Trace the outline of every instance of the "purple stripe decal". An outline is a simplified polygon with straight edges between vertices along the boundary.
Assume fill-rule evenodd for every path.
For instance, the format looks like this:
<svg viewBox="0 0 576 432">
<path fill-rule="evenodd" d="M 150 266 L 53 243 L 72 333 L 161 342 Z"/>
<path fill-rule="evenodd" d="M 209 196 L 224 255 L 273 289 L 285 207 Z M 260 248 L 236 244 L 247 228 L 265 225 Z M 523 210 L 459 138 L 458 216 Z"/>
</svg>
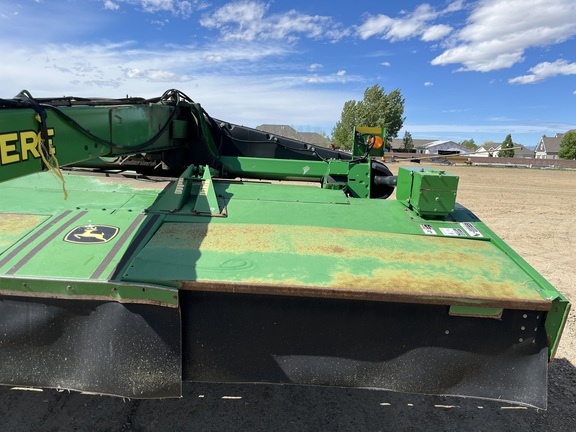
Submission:
<svg viewBox="0 0 576 432">
<path fill-rule="evenodd" d="M 120 261 L 116 267 L 108 277 L 108 280 L 111 280 L 118 276 L 117 274 L 125 265 L 144 238 L 150 230 L 156 223 L 160 217 L 159 215 L 154 215 L 148 220 L 138 234 L 132 241 L 125 253 L 123 257 Z"/>
<path fill-rule="evenodd" d="M 71 225 L 87 213 L 87 211 L 83 211 L 78 214 L 72 218 L 62 225 L 57 230 L 35 247 L 22 259 L 15 265 L 11 269 L 6 272 L 6 274 L 10 275 L 15 273 L 21 268 L 35 255 Z"/>
<path fill-rule="evenodd" d="M 117 254 L 118 252 L 132 234 L 139 226 L 145 215 L 140 213 L 136 218 L 122 235 L 121 237 L 117 239 L 114 246 L 106 256 L 91 276 L 90 279 L 95 279 L 99 278 L 107 267 Z"/>
<path fill-rule="evenodd" d="M 71 213 L 71 210 L 67 210 L 56 217 L 48 220 L 48 221 L 40 230 L 35 233 L 13 250 L 0 261 L 0 267 L 4 266 L 8 262 L 15 256 L 28 246 L 29 244 L 33 242 L 45 232 Z"/>
</svg>

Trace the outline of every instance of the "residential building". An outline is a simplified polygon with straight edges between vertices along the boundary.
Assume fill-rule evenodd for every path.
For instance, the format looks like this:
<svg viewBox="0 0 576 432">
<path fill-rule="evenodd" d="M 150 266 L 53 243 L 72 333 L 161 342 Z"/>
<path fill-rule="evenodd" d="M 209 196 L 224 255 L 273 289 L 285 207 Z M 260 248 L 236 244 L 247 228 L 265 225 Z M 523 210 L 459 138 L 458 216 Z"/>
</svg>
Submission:
<svg viewBox="0 0 576 432">
<path fill-rule="evenodd" d="M 391 147 L 393 151 L 396 151 L 403 152 L 407 150 L 404 147 L 404 143 L 403 138 L 394 138 L 391 143 Z M 433 142 L 435 140 L 425 139 L 412 139 L 413 146 L 413 150 L 414 152 L 417 148 L 429 143 Z"/>
<path fill-rule="evenodd" d="M 298 140 L 311 144 L 326 146 L 330 146 L 330 139 L 320 133 L 312 132 L 299 132 L 291 126 L 287 125 L 280 125 L 264 124 L 256 127 L 256 129 L 276 135 Z"/>
<path fill-rule="evenodd" d="M 314 132 L 297 132 L 300 140 L 310 144 L 314 144 L 324 146 L 328 146 L 331 142 L 329 138 L 322 134 Z"/>
<path fill-rule="evenodd" d="M 474 157 L 499 157 L 498 153 L 502 148 L 503 143 L 489 143 L 481 146 L 474 152 Z M 514 151 L 514 158 L 534 158 L 535 151 L 522 145 L 521 144 L 513 143 Z"/>
<path fill-rule="evenodd" d="M 286 125 L 263 124 L 255 128 L 257 129 L 272 134 L 294 139 L 299 139 L 299 134 L 292 126 Z"/>
<path fill-rule="evenodd" d="M 422 145 L 415 146 L 416 150 L 416 153 L 423 154 L 438 154 L 442 155 L 455 154 L 467 154 L 471 150 L 464 146 L 452 141 L 433 141 Z"/>
<path fill-rule="evenodd" d="M 545 135 L 542 136 L 535 150 L 535 157 L 538 159 L 558 159 L 558 154 L 560 150 L 560 144 L 565 133 L 556 133 L 554 137 L 548 137 Z"/>
<path fill-rule="evenodd" d="M 497 157 L 498 155 L 498 151 L 501 149 L 502 143 L 487 143 L 477 148 L 474 153 L 474 157 Z"/>
</svg>

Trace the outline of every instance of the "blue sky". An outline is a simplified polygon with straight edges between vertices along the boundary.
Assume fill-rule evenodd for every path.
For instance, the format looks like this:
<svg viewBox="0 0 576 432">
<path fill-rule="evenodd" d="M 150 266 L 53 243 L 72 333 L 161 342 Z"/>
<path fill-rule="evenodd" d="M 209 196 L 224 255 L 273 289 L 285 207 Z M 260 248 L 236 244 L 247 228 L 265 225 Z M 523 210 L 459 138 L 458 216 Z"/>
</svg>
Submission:
<svg viewBox="0 0 576 432">
<path fill-rule="evenodd" d="M 415 138 L 458 140 L 474 138 L 477 145 L 489 140 L 501 142 L 509 132 L 517 143 L 534 147 L 543 134 L 550 136 L 576 127 L 576 2 L 572 0 L 454 0 L 377 2 L 364 0 L 269 1 L 147 0 L 0 0 L 0 97 L 9 98 L 25 88 L 38 97 L 67 95 L 104 97 L 159 96 L 168 88 L 178 88 L 200 103 L 214 117 L 253 127 L 264 123 L 289 124 L 303 131 L 326 131 L 329 135 L 347 99 L 361 100 L 365 89 L 377 83 L 388 91 L 399 88 L 406 100 L 404 128 Z"/>
</svg>

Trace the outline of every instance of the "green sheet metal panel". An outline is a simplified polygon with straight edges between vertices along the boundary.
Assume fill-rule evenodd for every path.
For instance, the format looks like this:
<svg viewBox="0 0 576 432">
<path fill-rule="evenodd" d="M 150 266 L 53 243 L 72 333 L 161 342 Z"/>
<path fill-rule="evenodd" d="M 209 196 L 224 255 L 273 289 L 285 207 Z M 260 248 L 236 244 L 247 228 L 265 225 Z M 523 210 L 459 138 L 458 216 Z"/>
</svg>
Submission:
<svg viewBox="0 0 576 432">
<path fill-rule="evenodd" d="M 222 223 L 204 224 L 165 223 L 138 255 L 123 278 L 136 281 L 158 280 L 160 275 L 183 283 L 184 287 L 189 289 L 348 298 L 357 298 L 428 303 L 467 304 L 535 309 L 549 309 L 549 302 L 543 300 L 529 276 L 511 262 L 505 254 L 488 242 L 387 233 L 302 226 Z"/>
<path fill-rule="evenodd" d="M 167 183 L 116 177 L 112 178 L 104 176 L 94 177 L 65 172 L 66 187 L 70 196 L 65 200 L 59 184 L 49 173 L 35 174 L 5 183 L 0 191 L 0 199 L 3 203 L 3 210 L 11 212 L 11 216 L 5 216 L 0 223 L 0 244 L 5 244 L 6 253 L 0 256 L 0 272 L 13 276 L 39 278 L 105 279 L 120 260 L 144 219 L 143 211 L 154 202 Z M 10 233 L 16 222 L 24 228 Z M 44 212 L 42 217 L 30 214 Z M 27 238 L 21 238 L 23 234 L 28 234 Z"/>
<path fill-rule="evenodd" d="M 46 220 L 49 216 L 45 215 L 13 213 L 0 213 L 0 254 L 10 247 L 36 227 Z"/>
<path fill-rule="evenodd" d="M 495 307 L 524 307 L 543 310 L 549 309 L 551 297 L 544 294 L 528 267 L 517 266 L 518 259 L 502 248 L 503 243 L 468 211 L 460 206 L 447 218 L 430 221 L 422 218 L 394 200 L 349 199 L 340 191 L 286 183 L 214 181 L 215 191 L 227 217 L 194 216 L 192 196 L 178 212 L 154 211 L 170 192 L 169 183 L 120 178 L 92 177 L 67 174 L 70 198 L 65 202 L 57 183 L 46 173 L 16 180 L 0 192 L 3 202 L 9 203 L 7 211 L 24 214 L 40 208 L 42 213 L 58 215 L 68 211 L 63 220 L 8 259 L 5 253 L 0 270 L 12 277 L 55 278 L 63 275 L 75 279 L 106 280 L 118 266 L 129 270 L 120 277 L 127 282 L 150 283 L 171 287 L 181 282 L 188 289 L 212 289 L 281 294 L 443 303 Z M 111 241 L 93 244 L 67 242 L 63 239 L 75 229 L 90 226 L 116 227 L 119 231 Z M 143 221 L 145 208 L 149 218 L 156 214 L 165 221 L 149 243 L 141 240 L 129 247 Z M 28 200 L 16 200 L 25 188 Z M 129 237 L 122 237 L 130 227 Z"/>
<path fill-rule="evenodd" d="M 9 275 L 43 278 L 59 278 L 64 276 L 75 279 L 105 279 L 119 261 L 145 216 L 135 212 L 117 211 L 112 213 L 99 210 L 78 210 L 67 213 L 52 226 L 46 229 L 40 229 L 26 245 L 11 259 L 3 262 L 2 271 Z"/>
</svg>

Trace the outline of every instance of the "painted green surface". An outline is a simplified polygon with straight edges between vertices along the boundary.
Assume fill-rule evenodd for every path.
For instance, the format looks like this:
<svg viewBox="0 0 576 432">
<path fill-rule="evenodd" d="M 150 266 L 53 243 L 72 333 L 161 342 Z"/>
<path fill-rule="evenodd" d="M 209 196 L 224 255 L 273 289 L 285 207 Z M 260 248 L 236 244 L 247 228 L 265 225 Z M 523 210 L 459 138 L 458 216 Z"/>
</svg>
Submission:
<svg viewBox="0 0 576 432">
<path fill-rule="evenodd" d="M 130 303 L 142 303 L 170 307 L 178 307 L 178 293 L 176 289 L 148 284 L 143 284 L 112 282 L 106 283 L 94 281 L 57 279 L 38 279 L 3 276 L 0 280 L 1 293 L 15 295 L 31 297 L 53 297 L 70 300 L 103 300 Z"/>
<path fill-rule="evenodd" d="M 101 156 L 134 153 L 130 149 L 145 143 L 156 134 L 169 119 L 173 111 L 173 107 L 157 104 L 142 106 L 93 107 L 87 106 L 63 107 L 59 109 L 96 137 L 107 141 L 111 141 L 118 147 L 114 148 L 95 140 L 73 127 L 58 114 L 51 110 L 47 110 L 48 143 L 61 166 Z M 11 132 L 0 135 L 0 167 L 0 182 L 40 171 L 42 170 L 41 157 L 37 148 L 39 139 L 39 124 L 33 109 L 19 109 L 17 110 L 2 110 L 2 122 L 10 127 Z M 170 142 L 168 130 L 160 139 L 147 147 L 147 151 L 168 148 L 179 144 Z"/>
<path fill-rule="evenodd" d="M 465 316 L 476 317 L 491 318 L 500 319 L 503 312 L 503 308 L 492 308 L 471 306 L 451 305 L 449 311 L 450 315 L 457 316 Z"/>
<path fill-rule="evenodd" d="M 24 215 L 17 213 L 4 213 L 0 212 L 0 254 L 16 243 L 33 229 L 44 222 L 49 217 L 45 215 L 29 214 Z"/>
<path fill-rule="evenodd" d="M 26 295 L 44 295 L 71 298 L 105 298 L 122 301 L 135 301 L 177 304 L 177 292 L 164 286 L 160 287 L 118 283 L 114 285 L 106 283 L 142 226 L 147 223 L 148 217 L 142 212 L 154 202 L 167 183 L 102 176 L 98 178 L 70 173 L 65 174 L 69 198 L 64 200 L 62 189 L 49 173 L 35 174 L 4 183 L 0 191 L 0 199 L 6 212 L 0 213 L 0 242 L 3 246 L 0 256 L 0 291 L 22 292 Z M 94 225 L 114 226 L 120 231 L 111 241 L 100 243 L 71 243 L 63 240 L 74 229 Z M 131 233 L 126 235 L 131 226 Z"/>
<path fill-rule="evenodd" d="M 118 235 L 114 240 L 104 243 L 97 244 L 85 243 L 71 243 L 63 240 L 66 235 L 76 228 L 93 225 L 103 225 L 117 227 L 122 234 L 134 221 L 137 213 L 133 212 L 119 211 L 112 213 L 99 210 L 92 210 L 87 212 L 70 224 L 51 241 L 34 254 L 33 258 L 29 260 L 13 274 L 20 277 L 41 278 L 58 278 L 65 274 L 67 278 L 78 279 L 89 279 L 106 257 L 117 244 Z M 65 224 L 81 213 L 78 210 L 72 213 L 60 223 L 45 231 L 28 246 L 1 267 L 0 271 L 7 271 L 25 257 L 39 244 L 57 231 Z M 102 271 L 102 275 L 94 279 L 103 280 L 111 271 L 112 263 Z M 129 243 L 125 243 L 117 252 L 117 256 L 121 257 Z"/>
<path fill-rule="evenodd" d="M 296 294 L 303 288 L 311 295 L 432 303 L 479 308 L 524 308 L 547 311 L 547 326 L 552 354 L 566 318 L 568 303 L 558 292 L 469 211 L 459 205 L 448 217 L 430 220 L 422 217 L 395 200 L 349 199 L 342 191 L 321 189 L 320 183 L 308 185 L 251 181 L 212 181 L 219 208 L 225 211 L 225 217 L 201 216 L 193 212 L 202 181 L 190 172 L 186 181 L 169 183 L 115 176 L 97 177 L 66 173 L 69 198 L 64 201 L 60 185 L 47 173 L 33 175 L 4 183 L 0 195 L 4 214 L 22 214 L 22 229 L 15 235 L 10 227 L 15 218 L 0 218 L 0 241 L 4 249 L 0 256 L 0 290 L 57 296 L 79 295 L 176 304 L 178 286 L 189 283 L 200 289 L 202 284 L 230 285 L 250 291 Z M 120 232 L 112 241 L 102 244 L 71 244 L 62 240 L 72 228 L 92 225 L 116 226 Z M 122 239 L 122 234 L 133 224 L 137 225 L 129 236 Z M 48 227 L 62 212 L 68 212 L 58 223 Z"/>
<path fill-rule="evenodd" d="M 281 159 L 267 159 L 251 157 L 238 157 L 224 156 L 219 159 L 223 164 L 223 170 L 228 173 L 240 176 L 255 178 L 262 176 L 263 178 L 286 179 L 319 179 L 326 174 L 327 166 L 326 162 L 303 160 Z"/>
<path fill-rule="evenodd" d="M 420 168 L 410 168 L 400 167 L 398 174 L 397 199 L 405 205 L 414 209 L 420 216 L 443 217 L 454 211 L 456 200 L 458 181 L 458 177 L 449 174 L 444 171 Z"/>
<path fill-rule="evenodd" d="M 474 302 L 479 305 L 507 304 L 542 309 L 548 307 L 526 273 L 515 266 L 507 256 L 488 242 L 464 241 L 460 239 L 308 226 L 236 223 L 165 223 L 135 259 L 129 271 L 123 276 L 127 280 L 138 281 L 157 280 L 158 275 L 165 275 L 180 281 L 224 282 L 246 285 L 252 284 L 285 287 L 304 287 L 329 290 L 333 288 L 356 296 L 355 292 L 372 293 L 387 298 L 397 296 L 423 302 L 444 298 L 443 304 Z"/>
</svg>

